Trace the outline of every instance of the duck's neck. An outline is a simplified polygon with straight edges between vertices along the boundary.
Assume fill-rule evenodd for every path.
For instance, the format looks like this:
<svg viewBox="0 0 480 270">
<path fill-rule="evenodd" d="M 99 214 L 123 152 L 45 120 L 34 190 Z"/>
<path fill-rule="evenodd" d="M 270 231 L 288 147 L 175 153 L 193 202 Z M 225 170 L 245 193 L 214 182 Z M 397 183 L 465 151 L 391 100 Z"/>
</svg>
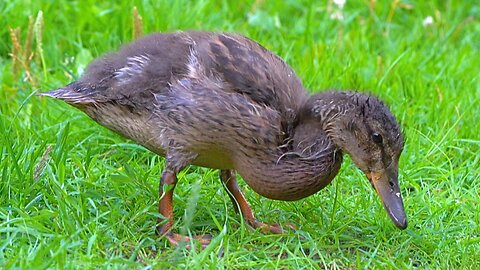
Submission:
<svg viewBox="0 0 480 270">
<path fill-rule="evenodd" d="M 294 129 L 288 150 L 272 145 L 263 147 L 256 150 L 264 152 L 255 156 L 263 158 L 261 160 L 253 158 L 247 159 L 240 172 L 244 179 L 255 191 L 268 198 L 283 200 L 296 200 L 312 195 L 330 183 L 338 172 L 342 161 L 342 143 L 340 137 L 341 128 L 339 127 L 350 110 L 355 109 L 355 104 L 352 100 L 351 93 L 345 92 L 324 92 L 310 97 L 299 112 L 299 122 Z"/>
<path fill-rule="evenodd" d="M 327 134 L 325 129 L 334 124 L 333 114 L 329 122 L 321 123 L 313 121 L 302 121 L 296 126 L 287 150 L 278 146 L 263 147 L 256 150 L 264 152 L 255 154 L 256 157 L 262 157 L 262 159 L 250 158 L 244 159 L 239 171 L 244 179 L 255 191 L 263 196 L 273 199 L 284 200 L 297 200 L 311 195 L 328 185 L 337 174 L 342 162 L 342 151 Z M 325 112 L 327 115 L 331 113 Z"/>
<path fill-rule="evenodd" d="M 319 125 L 321 128 L 336 147 L 342 150 L 343 152 L 348 153 L 349 140 L 346 136 L 351 129 L 355 128 L 353 120 L 359 117 L 363 117 L 365 104 L 368 104 L 369 97 L 370 96 L 354 92 L 342 91 L 329 91 L 316 94 L 310 97 L 301 109 L 299 114 L 301 119 L 306 122 L 311 122 L 315 125 Z"/>
</svg>

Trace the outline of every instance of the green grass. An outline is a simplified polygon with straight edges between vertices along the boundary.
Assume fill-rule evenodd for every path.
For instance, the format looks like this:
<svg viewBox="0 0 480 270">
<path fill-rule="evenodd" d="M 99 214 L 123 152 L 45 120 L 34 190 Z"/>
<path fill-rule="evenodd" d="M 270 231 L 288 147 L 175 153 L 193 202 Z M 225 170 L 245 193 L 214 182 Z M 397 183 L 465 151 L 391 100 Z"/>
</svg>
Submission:
<svg viewBox="0 0 480 270">
<path fill-rule="evenodd" d="M 374 10 L 369 9 L 368 1 L 346 1 L 343 21 L 331 20 L 327 1 L 246 1 L 145 1 L 105 3 L 98 1 L 7 1 L 0 1 L 0 131 L 0 268 L 35 269 L 151 268 L 248 269 L 253 268 L 314 269 L 409 268 L 480 269 L 480 137 L 478 131 L 480 111 L 480 6 L 474 1 L 401 1 L 396 8 L 379 0 Z M 347 159 L 334 183 L 315 195 L 297 202 L 273 201 L 260 197 L 243 184 L 243 189 L 258 218 L 266 222 L 293 223 L 298 224 L 298 232 L 281 235 L 264 235 L 249 228 L 234 212 L 215 171 L 193 167 L 182 172 L 175 196 L 176 229 L 192 234 L 211 233 L 215 238 L 206 250 L 171 247 L 153 232 L 157 217 L 158 181 L 164 164 L 163 159 L 99 126 L 79 111 L 58 101 L 38 98 L 33 93 L 64 85 L 80 75 L 90 60 L 132 39 L 131 11 L 135 4 L 143 18 L 144 32 L 198 29 L 240 32 L 256 40 L 278 54 L 294 67 L 306 86 L 313 91 L 331 88 L 371 91 L 386 101 L 402 123 L 406 137 L 406 147 L 401 159 L 400 179 L 410 226 L 404 231 L 397 230 L 390 221 L 365 177 Z M 44 65 L 37 49 L 30 68 L 38 87 L 25 80 L 25 71 L 15 80 L 9 55 L 12 46 L 7 27 L 20 27 L 23 41 L 27 31 L 28 16 L 36 17 L 41 9 L 45 21 L 42 41 Z M 429 15 L 435 22 L 426 28 L 421 23 Z"/>
</svg>

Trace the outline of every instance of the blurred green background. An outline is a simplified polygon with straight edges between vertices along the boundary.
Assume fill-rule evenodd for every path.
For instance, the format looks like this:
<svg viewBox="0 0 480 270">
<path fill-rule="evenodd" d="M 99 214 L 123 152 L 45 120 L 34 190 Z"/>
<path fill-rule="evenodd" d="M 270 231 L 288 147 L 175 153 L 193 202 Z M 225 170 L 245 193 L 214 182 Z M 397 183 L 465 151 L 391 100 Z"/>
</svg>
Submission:
<svg viewBox="0 0 480 270">
<path fill-rule="evenodd" d="M 403 269 L 407 268 L 480 269 L 480 237 L 479 180 L 480 142 L 478 131 L 480 88 L 480 6 L 474 1 L 344 1 L 298 1 L 13 1 L 0 1 L 0 128 L 3 134 L 0 139 L 0 267 L 22 269 L 69 268 L 151 268 L 248 269 L 253 268 L 312 269 L 353 269 L 362 268 Z M 215 171 L 192 167 L 181 174 L 175 197 L 176 228 L 185 233 L 211 233 L 215 238 L 206 250 L 170 246 L 153 232 L 157 216 L 158 181 L 163 165 L 163 159 L 99 126 L 80 112 L 58 101 L 36 97 L 34 93 L 65 85 L 81 75 L 91 60 L 133 39 L 133 6 L 142 18 L 144 33 L 194 29 L 237 32 L 252 38 L 276 53 L 291 65 L 311 92 L 327 89 L 352 89 L 374 93 L 387 102 L 402 124 L 406 137 L 406 146 L 401 159 L 400 180 L 410 226 L 404 231 L 399 231 L 391 223 L 365 177 L 347 159 L 333 184 L 312 197 L 296 202 L 279 202 L 262 198 L 243 185 L 246 195 L 259 219 L 267 222 L 296 223 L 298 231 L 282 235 L 264 235 L 249 228 L 234 212 Z M 32 25 L 29 35 L 29 15 Z"/>
</svg>

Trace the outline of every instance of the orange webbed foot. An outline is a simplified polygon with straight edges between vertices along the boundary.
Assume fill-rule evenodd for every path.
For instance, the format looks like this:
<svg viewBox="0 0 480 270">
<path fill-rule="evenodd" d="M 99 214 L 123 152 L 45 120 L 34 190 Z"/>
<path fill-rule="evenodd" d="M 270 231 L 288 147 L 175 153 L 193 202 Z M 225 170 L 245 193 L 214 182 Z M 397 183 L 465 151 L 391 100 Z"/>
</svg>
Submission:
<svg viewBox="0 0 480 270">
<path fill-rule="evenodd" d="M 198 242 L 201 244 L 202 248 L 206 248 L 210 243 L 212 238 L 212 236 L 207 234 L 206 235 L 202 235 L 194 236 L 193 239 L 187 236 L 186 236 L 179 234 L 170 232 L 164 235 L 169 242 L 172 246 L 180 246 L 186 244 L 185 247 L 188 249 L 192 249 L 191 243 L 194 242 Z"/>
</svg>

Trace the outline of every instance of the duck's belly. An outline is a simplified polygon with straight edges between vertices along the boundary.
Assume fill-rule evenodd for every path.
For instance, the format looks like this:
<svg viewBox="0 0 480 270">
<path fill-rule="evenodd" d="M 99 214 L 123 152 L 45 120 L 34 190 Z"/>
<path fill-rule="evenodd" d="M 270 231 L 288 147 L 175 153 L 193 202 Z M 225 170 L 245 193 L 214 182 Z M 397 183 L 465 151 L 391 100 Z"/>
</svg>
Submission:
<svg viewBox="0 0 480 270">
<path fill-rule="evenodd" d="M 95 110 L 86 110 L 86 113 L 93 119 L 102 125 L 119 134 L 138 143 L 153 152 L 161 156 L 166 156 L 169 141 L 179 141 L 182 145 L 183 150 L 196 156 L 190 164 L 215 169 L 231 169 L 234 167 L 231 157 L 226 149 L 222 149 L 220 146 L 202 140 L 206 138 L 189 138 L 196 141 L 195 146 L 190 149 L 189 145 L 183 141 L 186 139 L 180 134 L 172 134 L 170 127 L 162 127 L 162 122 L 152 122 L 152 118 L 145 113 L 141 113 L 135 114 L 118 105 L 104 104 L 103 106 L 95 108 Z M 151 127 L 155 124 L 155 128 Z"/>
<path fill-rule="evenodd" d="M 218 169 L 225 170 L 234 168 L 234 165 L 232 161 L 231 156 L 224 151 L 220 149 L 210 149 L 210 150 L 199 153 L 196 159 L 192 163 L 193 165 L 210 168 L 214 169 Z"/>
<path fill-rule="evenodd" d="M 143 111 L 135 113 L 131 112 L 124 106 L 105 103 L 91 108 L 87 108 L 83 111 L 94 120 L 103 126 L 125 137 L 134 141 L 139 144 L 160 155 L 164 156 L 165 152 L 161 144 L 158 143 L 158 136 L 153 135 L 150 121 L 150 117 L 147 112 Z"/>
</svg>

